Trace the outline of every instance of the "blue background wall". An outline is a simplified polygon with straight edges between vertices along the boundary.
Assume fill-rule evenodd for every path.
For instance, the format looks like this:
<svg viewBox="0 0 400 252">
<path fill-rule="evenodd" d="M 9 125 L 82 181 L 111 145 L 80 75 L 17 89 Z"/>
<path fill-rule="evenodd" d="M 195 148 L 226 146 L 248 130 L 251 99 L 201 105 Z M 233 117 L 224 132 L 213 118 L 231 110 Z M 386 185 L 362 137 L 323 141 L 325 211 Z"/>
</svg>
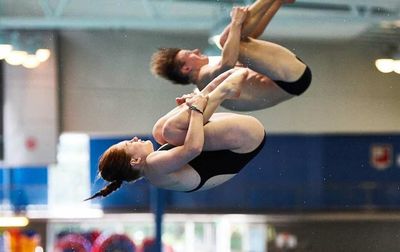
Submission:
<svg viewBox="0 0 400 252">
<path fill-rule="evenodd" d="M 270 134 L 267 139 L 267 143 L 261 153 L 243 170 L 231 180 L 222 185 L 207 191 L 190 193 L 162 191 L 167 211 L 208 212 L 246 212 L 338 209 L 345 210 L 370 208 L 385 209 L 400 209 L 400 134 L 376 135 L 288 135 Z M 4 174 L 4 169 L 0 174 L 0 201 L 4 198 L 4 188 L 10 188 L 10 201 L 19 210 L 30 204 L 47 204 L 47 192 L 48 176 L 46 167 L 14 167 Z M 131 210 L 146 211 L 150 209 L 152 187 L 145 179 L 134 183 L 125 183 L 122 188 L 105 198 L 95 201 L 110 210 Z M 90 143 L 90 173 L 93 193 L 107 184 L 102 180 L 96 180 L 98 159 L 102 152 L 111 145 L 130 136 L 124 136 L 113 138 L 91 138 Z M 379 170 L 371 165 L 371 148 L 375 144 L 392 146 L 391 164 L 385 169 Z M 5 174 L 10 180 L 4 179 Z M 140 137 L 146 140 L 146 135 Z"/>
<path fill-rule="evenodd" d="M 400 134 L 385 135 L 283 135 L 268 135 L 267 143 L 262 152 L 239 174 L 229 181 L 222 185 L 207 191 L 191 193 L 164 191 L 165 207 L 170 211 L 187 211 L 191 212 L 212 211 L 245 211 L 306 210 L 313 210 L 336 209 L 345 210 L 365 208 L 374 208 L 387 209 L 400 208 L 400 166 L 396 160 L 400 154 Z M 131 184 L 125 184 L 121 189 L 109 196 L 98 201 L 106 208 L 116 208 L 145 209 L 149 207 L 149 194 L 151 186 L 144 180 Z M 371 147 L 376 144 L 389 144 L 392 149 L 391 164 L 385 169 L 381 170 L 374 168 L 371 164 Z M 127 138 L 126 137 L 111 139 L 91 139 L 90 147 L 91 151 L 91 177 L 94 182 L 97 173 L 97 161 L 102 152 L 110 145 Z M 100 180 L 95 185 L 93 192 L 99 189 L 106 184 Z"/>
<path fill-rule="evenodd" d="M 17 210 L 23 210 L 26 206 L 30 204 L 35 205 L 43 205 L 47 204 L 47 190 L 48 180 L 47 167 L 15 167 L 6 169 L 5 167 L 1 167 L 0 170 L 0 193 L 0 200 L 2 200 L 6 197 L 15 208 Z"/>
</svg>

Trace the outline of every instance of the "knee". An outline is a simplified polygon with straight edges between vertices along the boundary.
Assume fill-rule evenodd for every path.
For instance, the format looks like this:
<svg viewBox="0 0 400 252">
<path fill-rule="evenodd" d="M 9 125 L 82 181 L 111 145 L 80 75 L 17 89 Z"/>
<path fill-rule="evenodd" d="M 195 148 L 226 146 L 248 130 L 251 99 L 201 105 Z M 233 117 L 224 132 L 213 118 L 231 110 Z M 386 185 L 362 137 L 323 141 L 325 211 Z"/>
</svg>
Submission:
<svg viewBox="0 0 400 252">
<path fill-rule="evenodd" d="M 161 133 L 163 138 L 166 139 L 169 139 L 173 133 L 172 134 L 173 130 L 173 123 L 172 125 L 171 121 L 167 120 L 163 125 L 160 132 Z M 169 142 L 167 140 L 165 141 Z"/>
<path fill-rule="evenodd" d="M 160 131 L 162 139 L 163 139 L 164 143 L 168 143 L 176 146 L 181 145 L 183 144 L 186 134 L 184 134 L 185 131 L 179 128 L 179 126 L 172 120 L 167 120 L 163 125 Z"/>
<path fill-rule="evenodd" d="M 161 120 L 157 121 L 153 128 L 152 133 L 154 139 L 160 144 L 165 144 L 166 142 L 165 137 L 164 139 L 163 134 L 164 122 L 160 119 Z"/>
</svg>

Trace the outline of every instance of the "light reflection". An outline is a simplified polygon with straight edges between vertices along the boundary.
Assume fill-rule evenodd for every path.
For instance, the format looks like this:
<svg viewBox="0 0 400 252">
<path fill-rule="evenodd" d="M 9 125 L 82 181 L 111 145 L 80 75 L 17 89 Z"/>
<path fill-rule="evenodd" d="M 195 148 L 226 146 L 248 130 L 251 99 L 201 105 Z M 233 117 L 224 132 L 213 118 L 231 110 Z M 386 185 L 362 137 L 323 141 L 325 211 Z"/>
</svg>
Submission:
<svg viewBox="0 0 400 252">
<path fill-rule="evenodd" d="M 379 59 L 375 61 L 375 65 L 380 72 L 385 73 L 389 73 L 393 71 L 394 69 L 393 59 Z"/>
</svg>

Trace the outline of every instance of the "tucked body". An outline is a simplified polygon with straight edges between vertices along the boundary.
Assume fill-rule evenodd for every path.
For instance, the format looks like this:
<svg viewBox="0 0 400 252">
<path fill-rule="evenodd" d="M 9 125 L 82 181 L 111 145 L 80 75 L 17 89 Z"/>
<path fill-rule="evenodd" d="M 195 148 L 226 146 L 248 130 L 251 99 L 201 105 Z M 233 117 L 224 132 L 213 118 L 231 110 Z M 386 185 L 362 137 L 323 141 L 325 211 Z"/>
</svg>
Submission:
<svg viewBox="0 0 400 252">
<path fill-rule="evenodd" d="M 259 0 L 249 7 L 234 7 L 231 16 L 231 22 L 220 36 L 219 43 L 222 49 L 220 58 L 216 61 L 208 56 L 201 53 L 199 49 L 190 50 L 178 48 L 162 48 L 152 56 L 152 73 L 170 80 L 174 83 L 184 85 L 194 83 L 200 91 L 207 86 L 210 81 L 223 72 L 233 68 L 249 68 L 249 73 L 242 86 L 240 99 L 228 99 L 221 104 L 228 109 L 240 111 L 249 111 L 263 109 L 270 107 L 294 97 L 302 94 L 309 86 L 311 82 L 311 71 L 309 67 L 288 49 L 275 43 L 257 39 L 281 6 L 283 2 L 292 2 L 294 1 L 271 0 Z"/>
<path fill-rule="evenodd" d="M 156 151 L 151 141 L 144 141 L 136 137 L 130 140 L 122 141 L 112 146 L 105 151 L 99 161 L 99 173 L 102 178 L 111 183 L 92 197 L 105 196 L 119 188 L 124 181 L 131 182 L 143 177 L 155 186 L 166 189 L 180 191 L 192 191 L 209 189 L 230 179 L 248 164 L 261 150 L 265 140 L 265 130 L 261 123 L 255 118 L 251 116 L 232 113 L 214 113 L 223 100 L 237 98 L 244 80 L 249 73 L 244 69 L 236 71 L 232 70 L 224 73 L 215 79 L 202 91 L 198 94 L 191 94 L 186 97 L 184 102 L 159 119 L 153 129 L 154 138 L 161 144 L 169 144 Z M 225 163 L 220 161 L 235 158 L 235 163 Z"/>
</svg>

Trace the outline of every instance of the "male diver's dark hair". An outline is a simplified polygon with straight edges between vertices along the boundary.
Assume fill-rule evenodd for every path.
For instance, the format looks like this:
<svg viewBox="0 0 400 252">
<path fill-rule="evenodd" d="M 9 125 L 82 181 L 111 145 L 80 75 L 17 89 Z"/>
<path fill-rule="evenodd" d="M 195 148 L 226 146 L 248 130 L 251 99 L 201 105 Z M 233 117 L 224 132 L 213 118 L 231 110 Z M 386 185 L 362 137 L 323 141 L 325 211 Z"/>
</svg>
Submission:
<svg viewBox="0 0 400 252">
<path fill-rule="evenodd" d="M 151 70 L 153 74 L 157 75 L 172 81 L 174 84 L 178 84 L 185 85 L 190 84 L 190 79 L 188 74 L 182 74 L 181 69 L 184 63 L 176 60 L 176 56 L 181 49 L 177 48 L 159 48 L 158 51 L 153 54 L 151 61 Z"/>
</svg>

